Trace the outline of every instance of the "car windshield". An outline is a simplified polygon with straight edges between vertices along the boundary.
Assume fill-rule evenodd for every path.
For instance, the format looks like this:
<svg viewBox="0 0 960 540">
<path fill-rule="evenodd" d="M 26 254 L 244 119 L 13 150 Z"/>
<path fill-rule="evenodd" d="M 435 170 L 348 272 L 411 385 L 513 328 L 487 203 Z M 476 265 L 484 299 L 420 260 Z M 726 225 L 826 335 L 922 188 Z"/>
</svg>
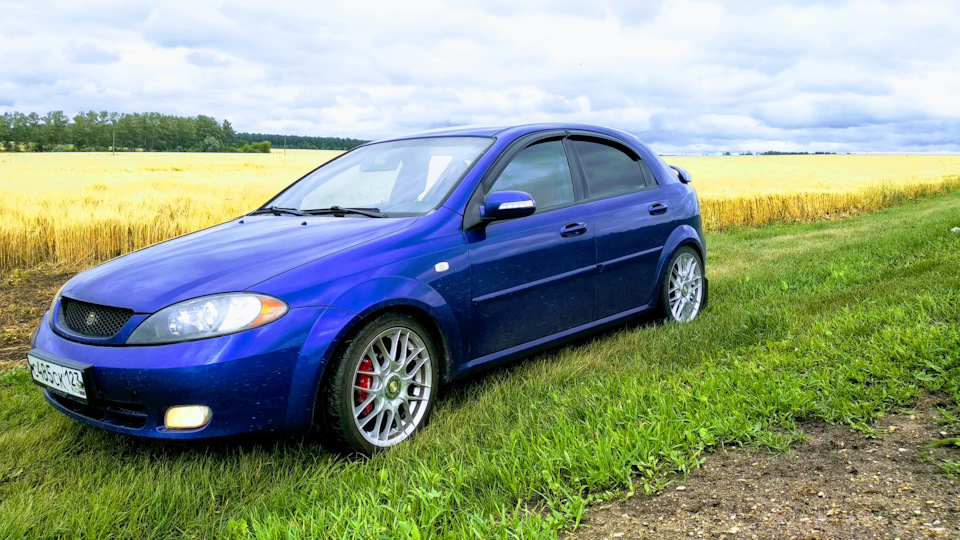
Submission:
<svg viewBox="0 0 960 540">
<path fill-rule="evenodd" d="M 473 163 L 493 142 L 491 138 L 473 137 L 441 137 L 391 141 L 373 144 L 359 148 L 321 167 L 303 178 L 264 206 L 306 211 L 335 208 L 377 209 L 388 217 L 422 215 L 436 208 Z M 330 213 L 339 216 L 357 216 L 362 214 Z"/>
</svg>

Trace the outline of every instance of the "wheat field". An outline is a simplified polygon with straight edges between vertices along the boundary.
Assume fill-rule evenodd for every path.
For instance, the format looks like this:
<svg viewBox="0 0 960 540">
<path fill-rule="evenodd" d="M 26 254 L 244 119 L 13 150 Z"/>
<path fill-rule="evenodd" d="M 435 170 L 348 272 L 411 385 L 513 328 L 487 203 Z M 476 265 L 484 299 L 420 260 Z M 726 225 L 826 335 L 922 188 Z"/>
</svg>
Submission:
<svg viewBox="0 0 960 540">
<path fill-rule="evenodd" d="M 0 271 L 49 263 L 78 269 L 163 240 L 231 219 L 254 209 L 297 178 L 340 153 L 335 151 L 291 150 L 269 154 L 111 153 L 48 153 L 0 154 Z M 666 157 L 667 161 L 689 169 L 701 200 L 705 229 L 715 231 L 734 226 L 751 226 L 781 222 L 825 220 L 875 210 L 913 198 L 960 189 L 960 156 L 770 156 Z"/>
<path fill-rule="evenodd" d="M 798 155 L 776 156 L 753 155 L 748 156 L 698 157 L 666 157 L 667 162 L 686 168 L 691 174 L 701 200 L 704 229 L 716 232 L 731 227 L 754 226 L 773 223 L 808 222 L 836 219 L 864 213 L 899 204 L 911 199 L 960 190 L 960 155 Z"/>
<path fill-rule="evenodd" d="M 43 153 L 0 154 L 0 270 L 51 262 L 75 269 L 242 215 L 257 207 L 290 183 L 340 153 L 335 151 L 289 151 L 272 154 L 152 153 Z"/>
</svg>

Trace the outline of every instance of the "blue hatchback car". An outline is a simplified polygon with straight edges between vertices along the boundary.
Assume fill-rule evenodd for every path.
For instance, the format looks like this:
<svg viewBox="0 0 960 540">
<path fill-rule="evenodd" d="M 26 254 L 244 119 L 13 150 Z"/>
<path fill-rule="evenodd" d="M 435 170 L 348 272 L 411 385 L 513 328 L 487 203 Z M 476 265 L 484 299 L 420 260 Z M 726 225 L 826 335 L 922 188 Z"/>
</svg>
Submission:
<svg viewBox="0 0 960 540">
<path fill-rule="evenodd" d="M 190 439 L 272 431 L 305 431 L 317 422 L 339 448 L 368 453 L 405 441 L 426 423 L 441 384 L 654 310 L 666 320 L 693 320 L 706 305 L 705 249 L 697 197 L 684 170 L 670 167 L 635 137 L 616 130 L 584 125 L 543 124 L 498 128 L 451 128 L 378 141 L 361 146 L 319 167 L 246 216 L 120 257 L 74 277 L 63 286 L 35 335 L 27 360 L 50 405 L 76 420 L 116 432 L 153 438 Z"/>
</svg>

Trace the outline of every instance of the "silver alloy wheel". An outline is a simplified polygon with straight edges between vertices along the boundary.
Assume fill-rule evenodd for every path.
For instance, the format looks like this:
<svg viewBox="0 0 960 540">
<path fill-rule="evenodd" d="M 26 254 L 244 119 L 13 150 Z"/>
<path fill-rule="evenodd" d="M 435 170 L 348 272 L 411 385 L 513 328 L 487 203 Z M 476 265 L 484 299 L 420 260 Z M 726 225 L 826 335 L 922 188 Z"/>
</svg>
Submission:
<svg viewBox="0 0 960 540">
<path fill-rule="evenodd" d="M 371 444 L 378 447 L 387 447 L 398 443 L 409 437 L 423 421 L 432 395 L 432 368 L 428 350 L 422 338 L 411 329 L 404 327 L 395 327 L 383 331 L 369 343 L 355 365 L 353 379 L 352 418 L 362 437 Z"/>
<path fill-rule="evenodd" d="M 698 259 L 692 253 L 681 253 L 674 262 L 670 271 L 668 293 L 670 313 L 675 321 L 686 322 L 695 318 L 701 307 L 703 296 L 703 273 Z"/>
</svg>

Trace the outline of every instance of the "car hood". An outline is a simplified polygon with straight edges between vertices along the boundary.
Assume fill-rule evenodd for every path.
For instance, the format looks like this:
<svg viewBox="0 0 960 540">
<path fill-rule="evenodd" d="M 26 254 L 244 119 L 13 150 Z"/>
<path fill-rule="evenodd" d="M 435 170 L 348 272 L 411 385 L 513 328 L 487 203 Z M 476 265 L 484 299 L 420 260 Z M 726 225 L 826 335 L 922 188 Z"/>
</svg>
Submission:
<svg viewBox="0 0 960 540">
<path fill-rule="evenodd" d="M 250 216 L 158 244 L 110 261 L 81 274 L 70 280 L 63 292 L 64 296 L 82 301 L 131 309 L 138 313 L 151 313 L 176 302 L 209 294 L 245 290 L 280 273 L 375 238 L 392 233 L 412 224 L 417 218 L 382 218 L 266 216 Z"/>
</svg>

